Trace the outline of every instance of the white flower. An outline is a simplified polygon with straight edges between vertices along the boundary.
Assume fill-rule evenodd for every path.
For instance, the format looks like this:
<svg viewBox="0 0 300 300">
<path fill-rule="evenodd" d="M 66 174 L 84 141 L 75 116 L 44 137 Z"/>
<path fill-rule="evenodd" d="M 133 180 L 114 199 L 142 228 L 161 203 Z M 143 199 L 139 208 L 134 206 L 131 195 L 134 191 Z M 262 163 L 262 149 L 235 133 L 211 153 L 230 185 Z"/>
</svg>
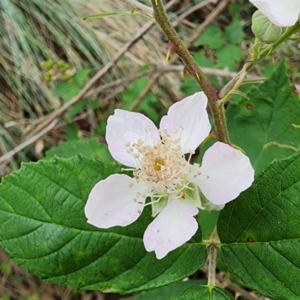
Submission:
<svg viewBox="0 0 300 300">
<path fill-rule="evenodd" d="M 167 115 L 162 118 L 159 131 L 151 120 L 141 114 L 117 109 L 114 115 L 109 117 L 108 121 L 106 137 L 110 152 L 115 159 L 122 164 L 129 166 L 133 172 L 133 178 L 123 174 L 112 175 L 96 184 L 90 194 L 85 209 L 85 213 L 88 219 L 88 223 L 100 228 L 109 228 L 115 226 L 126 226 L 134 222 L 141 214 L 145 205 L 152 204 L 152 215 L 156 217 L 145 231 L 143 239 L 146 250 L 155 252 L 158 259 L 165 257 L 168 253 L 191 239 L 197 230 L 198 225 L 194 217 L 198 212 L 198 208 L 203 209 L 209 206 L 221 206 L 237 197 L 241 192 L 250 186 L 254 178 L 254 171 L 247 157 L 241 152 L 221 142 L 216 142 L 204 155 L 201 167 L 189 164 L 189 159 L 199 145 L 208 135 L 211 128 L 206 110 L 207 99 L 203 92 L 199 92 L 171 106 Z M 151 202 L 146 204 L 146 197 L 150 197 Z M 187 162 L 184 154 L 190 154 Z M 208 206 L 207 199 L 211 202 Z"/>
<path fill-rule="evenodd" d="M 300 0 L 249 0 L 273 23 L 278 26 L 285 27 L 294 25 L 297 21 L 299 17 L 300 9 Z"/>
</svg>

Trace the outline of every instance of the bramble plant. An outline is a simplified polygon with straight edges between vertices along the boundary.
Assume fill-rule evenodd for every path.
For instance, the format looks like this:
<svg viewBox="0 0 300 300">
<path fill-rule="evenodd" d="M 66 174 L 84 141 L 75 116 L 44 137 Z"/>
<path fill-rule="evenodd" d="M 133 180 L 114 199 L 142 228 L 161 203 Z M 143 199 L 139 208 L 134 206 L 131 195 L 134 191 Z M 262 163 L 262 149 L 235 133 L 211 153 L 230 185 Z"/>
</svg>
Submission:
<svg viewBox="0 0 300 300">
<path fill-rule="evenodd" d="M 219 90 L 209 81 L 171 24 L 161 0 L 151 0 L 152 8 L 133 0 L 126 0 L 132 11 L 141 13 L 155 20 L 169 41 L 170 48 L 183 60 L 185 73 L 194 78 L 201 90 L 172 105 L 157 126 L 143 114 L 117 108 L 107 121 L 106 138 L 108 149 L 91 139 L 70 142 L 48 152 L 46 158 L 34 163 L 24 163 L 20 169 L 6 176 L 0 186 L 0 243 L 13 261 L 45 280 L 81 290 L 93 290 L 126 294 L 146 291 L 133 299 L 234 299 L 231 295 L 216 283 L 216 267 L 227 270 L 238 283 L 272 299 L 300 299 L 300 179 L 300 102 L 287 76 L 284 62 L 278 65 L 270 78 L 260 85 L 244 91 L 239 88 L 246 82 L 249 70 L 272 54 L 279 45 L 296 36 L 300 28 L 300 0 L 250 0 L 260 10 L 251 18 L 255 41 L 248 60 L 234 78 Z M 202 230 L 205 226 L 199 211 L 220 211 L 217 219 L 211 218 L 215 228 L 206 236 Z M 197 280 L 181 281 L 200 269 L 208 260 L 207 281 Z M 57 94 L 69 92 L 70 83 L 62 83 L 56 89 Z M 207 35 L 199 39 L 195 44 L 213 43 Z M 74 156 L 66 158 L 64 153 L 69 146 Z M 75 75 L 87 78 L 89 71 L 83 70 Z M 201 158 L 193 156 L 201 144 Z M 122 94 L 126 100 L 132 94 L 130 90 Z M 231 101 L 234 94 L 240 95 L 239 99 Z M 234 66 L 236 57 L 227 66 Z M 219 32 L 215 26 L 209 30 Z M 81 91 L 79 84 L 75 93 Z M 210 122 L 207 106 L 212 118 Z M 221 49 L 222 43 L 214 48 Z M 144 107 L 150 106 L 151 99 Z"/>
</svg>

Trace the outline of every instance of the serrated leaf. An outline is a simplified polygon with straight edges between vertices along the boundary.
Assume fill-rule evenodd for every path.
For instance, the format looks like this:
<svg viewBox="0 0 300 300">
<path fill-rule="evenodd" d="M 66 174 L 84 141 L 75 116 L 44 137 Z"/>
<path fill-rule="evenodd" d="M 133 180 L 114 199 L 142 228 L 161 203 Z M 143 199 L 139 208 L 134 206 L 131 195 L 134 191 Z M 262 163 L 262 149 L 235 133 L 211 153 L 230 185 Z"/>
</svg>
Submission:
<svg viewBox="0 0 300 300">
<path fill-rule="evenodd" d="M 1 227 L 6 229 L 0 231 L 0 244 L 16 263 L 45 280 L 62 285 L 68 285 L 80 290 L 99 290 L 107 292 L 129 293 L 159 287 L 183 279 L 196 271 L 206 261 L 207 251 L 205 245 L 200 244 L 201 238 L 200 229 L 191 241 L 171 253 L 162 260 L 157 260 L 153 252 L 148 254 L 145 250 L 142 239 L 145 229 L 152 220 L 150 209 L 148 205 L 138 220 L 128 227 L 117 227 L 106 230 L 102 230 L 87 224 L 84 209 L 87 197 L 92 187 L 100 180 L 121 170 L 116 164 L 108 164 L 81 157 L 69 159 L 58 158 L 23 164 L 20 170 L 5 177 L 0 187 L 0 221 Z"/>
<path fill-rule="evenodd" d="M 221 243 L 220 253 L 229 271 L 245 285 L 273 299 L 300 299 L 300 288 L 298 280 L 300 272 L 300 174 L 300 152 L 289 158 L 275 162 L 257 176 L 251 188 L 244 192 L 234 201 L 228 204 L 220 214 L 218 225 L 218 231 Z"/>
<path fill-rule="evenodd" d="M 206 286 L 200 286 L 196 287 L 192 287 L 188 289 L 175 299 L 178 300 L 200 300 L 198 299 L 205 300 L 233 300 L 233 297 L 232 297 L 219 287 L 215 287 L 212 289 L 210 289 Z"/>
<path fill-rule="evenodd" d="M 228 41 L 233 44 L 237 44 L 241 42 L 244 38 L 243 26 L 240 20 L 236 19 L 229 24 L 225 29 Z"/>
<path fill-rule="evenodd" d="M 158 100 L 156 96 L 150 93 L 149 93 L 144 96 L 143 100 L 137 107 L 136 111 L 143 113 L 147 113 L 149 118 L 156 123 L 159 123 L 160 116 L 159 116 L 158 112 L 162 110 L 163 108 L 161 104 Z M 132 83 L 128 90 L 122 92 L 121 95 L 124 101 L 123 109 L 130 109 L 130 108 L 134 102 L 148 85 L 149 81 L 147 78 L 140 78 L 132 82 Z M 148 66 L 144 66 L 142 69 L 148 68 Z"/>
<path fill-rule="evenodd" d="M 243 55 L 241 50 L 238 46 L 230 44 L 221 48 L 216 51 L 218 66 L 221 68 L 227 67 L 231 70 L 235 70 L 235 66 L 237 62 L 243 58 Z"/>
<path fill-rule="evenodd" d="M 151 291 L 143 293 L 134 298 L 134 300 L 167 300 L 175 300 L 178 296 L 178 295 L 182 293 L 186 290 L 192 287 L 197 287 L 201 285 L 205 285 L 207 281 L 201 280 L 189 280 L 187 281 L 181 282 L 177 282 Z"/>
<path fill-rule="evenodd" d="M 102 161 L 112 161 L 112 158 L 109 152 L 108 148 L 106 144 L 101 143 L 94 138 L 87 138 L 83 140 L 79 140 L 62 142 L 55 148 L 46 151 L 45 159 L 50 159 L 56 156 L 68 158 L 79 155 L 90 158 L 95 158 Z"/>
<path fill-rule="evenodd" d="M 217 49 L 221 47 L 223 45 L 224 41 L 223 33 L 219 27 L 215 25 L 209 25 L 206 30 L 195 42 L 195 46 L 206 45 L 213 49 Z"/>
<path fill-rule="evenodd" d="M 300 129 L 296 127 L 300 124 L 300 104 L 299 97 L 294 94 L 286 72 L 284 64 L 280 64 L 270 79 L 265 82 L 258 87 L 253 89 L 247 94 L 249 99 L 245 99 L 241 98 L 237 101 L 231 103 L 227 111 L 228 129 L 230 134 L 231 142 L 237 145 L 243 149 L 249 157 L 256 171 L 260 171 L 274 160 L 287 157 L 295 153 L 300 148 Z"/>
<path fill-rule="evenodd" d="M 202 49 L 194 54 L 194 58 L 197 64 L 201 67 L 206 67 L 211 68 L 215 67 L 215 62 L 211 59 L 207 57 Z M 199 91 L 199 88 L 198 89 Z"/>
<path fill-rule="evenodd" d="M 91 70 L 87 69 L 82 69 L 78 71 L 77 71 L 73 77 L 73 82 L 69 85 L 72 85 L 83 86 L 84 84 L 88 79 L 91 72 Z"/>
</svg>

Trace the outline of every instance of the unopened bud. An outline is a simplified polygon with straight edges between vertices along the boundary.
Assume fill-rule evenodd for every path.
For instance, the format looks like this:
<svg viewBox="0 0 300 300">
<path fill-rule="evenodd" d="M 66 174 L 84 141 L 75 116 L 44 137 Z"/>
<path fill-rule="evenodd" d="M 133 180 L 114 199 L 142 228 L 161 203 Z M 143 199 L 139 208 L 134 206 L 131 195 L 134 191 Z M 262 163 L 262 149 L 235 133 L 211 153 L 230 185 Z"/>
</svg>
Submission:
<svg viewBox="0 0 300 300">
<path fill-rule="evenodd" d="M 251 27 L 252 31 L 256 38 L 260 40 L 265 43 L 273 43 L 277 41 L 281 35 L 283 31 L 283 29 L 282 28 L 275 25 L 264 15 L 258 10 L 253 14 L 252 19 L 252 25 Z"/>
</svg>

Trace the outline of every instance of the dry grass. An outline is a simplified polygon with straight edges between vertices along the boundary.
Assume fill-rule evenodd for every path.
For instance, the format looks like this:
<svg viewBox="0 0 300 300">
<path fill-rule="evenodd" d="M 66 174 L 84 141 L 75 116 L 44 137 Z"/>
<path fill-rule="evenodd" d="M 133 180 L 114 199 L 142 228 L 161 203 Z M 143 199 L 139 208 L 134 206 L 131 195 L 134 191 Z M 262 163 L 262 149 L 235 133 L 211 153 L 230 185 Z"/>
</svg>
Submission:
<svg viewBox="0 0 300 300">
<path fill-rule="evenodd" d="M 62 6 L 58 0 L 45 1 L 45 6 L 36 3 L 44 3 L 40 1 L 23 0 L 20 6 L 16 0 L 6 0 L 0 4 L 0 10 L 3 14 L 0 18 L 0 28 L 5 36 L 0 45 L 1 49 L 0 62 L 3 68 L 0 72 L 0 125 L 0 156 L 20 143 L 24 138 L 25 132 L 34 121 L 61 106 L 61 100 L 52 96 L 52 86 L 43 81 L 44 71 L 40 65 L 42 61 L 47 60 L 57 61 L 63 58 L 76 70 L 86 67 L 92 70 L 92 75 L 109 62 L 122 47 L 141 27 L 148 20 L 138 15 L 130 15 L 83 20 L 86 16 L 97 13 L 129 9 L 119 0 L 105 1 L 94 0 L 90 1 L 74 0 L 71 7 L 66 0 Z M 102 78 L 98 85 L 137 72 L 140 66 L 147 64 L 164 64 L 167 45 L 161 38 L 161 33 L 155 28 L 143 38 L 128 52 L 124 56 L 114 68 Z M 179 84 L 179 76 L 170 73 L 164 77 L 163 81 L 173 85 Z M 12 161 L 10 167 L 14 169 L 18 168 L 18 164 Z M 28 157 L 20 153 L 19 160 L 24 161 Z M 14 124 L 7 128 L 6 124 Z M 110 94 L 110 90 L 105 94 Z M 15 13 L 18 17 L 14 18 Z M 18 9 L 18 13 L 14 10 Z"/>
</svg>

